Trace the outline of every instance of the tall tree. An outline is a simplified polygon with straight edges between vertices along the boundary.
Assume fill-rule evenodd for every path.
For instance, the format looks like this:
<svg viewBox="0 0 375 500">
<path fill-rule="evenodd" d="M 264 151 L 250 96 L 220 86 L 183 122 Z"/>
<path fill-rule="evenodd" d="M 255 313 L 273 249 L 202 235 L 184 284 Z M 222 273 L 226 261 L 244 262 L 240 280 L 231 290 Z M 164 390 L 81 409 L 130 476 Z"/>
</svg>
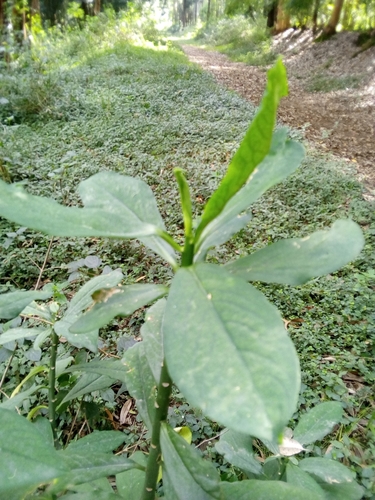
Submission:
<svg viewBox="0 0 375 500">
<path fill-rule="evenodd" d="M 336 33 L 336 29 L 339 22 L 340 17 L 342 9 L 344 4 L 344 0 L 335 0 L 335 2 L 333 10 L 330 18 L 327 24 L 324 29 L 324 34 L 330 36 Z"/>
<path fill-rule="evenodd" d="M 286 8 L 286 0 L 278 0 L 277 11 L 277 17 L 276 21 L 275 30 L 276 32 L 280 32 L 284 31 L 290 27 L 290 15 L 287 9 Z"/>
</svg>

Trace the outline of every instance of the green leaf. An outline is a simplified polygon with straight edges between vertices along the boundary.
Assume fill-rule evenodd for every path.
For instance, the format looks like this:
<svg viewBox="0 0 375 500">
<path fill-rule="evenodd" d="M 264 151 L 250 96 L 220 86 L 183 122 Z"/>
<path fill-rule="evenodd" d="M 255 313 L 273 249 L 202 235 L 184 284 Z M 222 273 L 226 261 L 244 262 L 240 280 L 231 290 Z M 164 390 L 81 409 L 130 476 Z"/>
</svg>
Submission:
<svg viewBox="0 0 375 500">
<path fill-rule="evenodd" d="M 288 462 L 286 469 L 286 479 L 287 483 L 314 492 L 318 495 L 320 495 L 321 500 L 325 500 L 325 494 L 323 490 L 319 485 L 312 477 L 312 476 L 305 472 L 299 467 Z"/>
<path fill-rule="evenodd" d="M 303 444 L 309 444 L 322 439 L 333 430 L 334 426 L 341 421 L 343 410 L 342 405 L 338 402 L 325 402 L 318 405 L 302 415 L 294 431 L 294 439 Z"/>
<path fill-rule="evenodd" d="M 197 229 L 197 239 L 208 224 L 220 214 L 229 200 L 240 190 L 256 167 L 261 163 L 269 151 L 271 144 L 273 129 L 275 124 L 277 109 L 279 102 L 282 97 L 287 95 L 287 85 L 286 70 L 280 58 L 268 72 L 268 78 L 266 91 L 263 97 L 260 107 L 245 136 L 238 150 L 234 156 L 229 166 L 226 174 L 219 186 L 206 205 L 202 217 L 201 221 Z"/>
<path fill-rule="evenodd" d="M 60 460 L 58 454 L 48 440 L 44 439 L 37 428 L 23 417 L 4 409 L 0 409 L 1 448 L 0 459 L 0 497 L 9 500 L 20 500 L 29 492 L 34 491 L 38 486 L 47 482 L 67 471 L 69 467 Z"/>
<path fill-rule="evenodd" d="M 322 500 L 321 496 L 314 492 L 280 481 L 245 480 L 245 481 L 232 483 L 226 482 L 221 482 L 221 488 L 223 495 L 223 500 L 307 500 Z"/>
<path fill-rule="evenodd" d="M 127 500 L 140 500 L 142 495 L 143 490 L 145 481 L 145 471 L 137 469 L 132 469 L 116 475 L 116 484 L 117 490 L 120 495 Z M 147 459 L 145 455 L 141 452 L 135 452 L 130 458 L 137 463 L 145 467 L 146 467 L 147 463 Z"/>
<path fill-rule="evenodd" d="M 80 378 L 77 383 L 69 392 L 64 398 L 60 404 L 61 405 L 66 402 L 92 392 L 108 388 L 113 384 L 113 379 L 107 376 L 94 373 L 84 373 Z"/>
<path fill-rule="evenodd" d="M 71 236 L 88 237 L 99 236 L 113 238 L 136 238 L 156 234 L 156 226 L 164 228 L 152 190 L 142 180 L 122 175 L 112 172 L 101 172 L 80 183 L 78 190 L 85 208 L 63 206 L 51 199 L 30 195 L 17 186 L 0 181 L 0 215 L 19 224 L 56 236 Z"/>
<path fill-rule="evenodd" d="M 354 481 L 350 483 L 332 484 L 321 484 L 321 487 L 325 493 L 325 500 L 361 500 L 365 492 L 364 488 L 359 485 Z"/>
<path fill-rule="evenodd" d="M 252 445 L 253 439 L 252 437 L 229 429 L 221 435 L 219 442 L 215 444 L 215 448 L 219 453 L 224 455 L 226 460 L 243 471 L 248 474 L 262 474 L 262 467 L 259 461 L 254 456 Z"/>
<path fill-rule="evenodd" d="M 8 342 L 26 338 L 30 338 L 35 337 L 43 333 L 47 332 L 51 332 L 51 329 L 37 328 L 24 328 L 20 327 L 18 328 L 12 328 L 8 330 L 4 333 L 0 335 L 0 345 L 4 345 Z"/>
<path fill-rule="evenodd" d="M 143 340 L 144 350 L 149 365 L 156 381 L 159 382 L 162 363 L 164 358 L 163 341 L 161 332 L 162 326 L 162 322 L 166 305 L 166 299 L 160 299 L 152 306 L 147 311 L 145 317 L 145 321 L 141 328 L 141 335 Z"/>
<path fill-rule="evenodd" d="M 123 363 L 119 360 L 111 359 L 103 360 L 92 361 L 88 363 L 74 365 L 64 370 L 64 373 L 69 373 L 78 371 L 88 373 L 92 373 L 105 376 L 122 382 L 125 383 L 125 368 Z"/>
<path fill-rule="evenodd" d="M 97 453 L 90 455 L 83 452 L 74 454 L 61 451 L 59 454 L 61 462 L 69 465 L 71 470 L 66 474 L 62 475 L 49 487 L 48 492 L 55 494 L 66 489 L 73 489 L 75 485 L 81 484 L 95 480 L 101 477 L 107 477 L 134 468 L 142 468 L 133 461 L 121 455 L 119 456 Z"/>
<path fill-rule="evenodd" d="M 5 319 L 12 319 L 20 314 L 29 304 L 35 300 L 46 300 L 52 296 L 52 292 L 49 290 L 45 291 L 22 291 L 12 292 L 0 295 L 0 318 Z M 0 206 L 2 202 L 0 194 Z M 2 181 L 0 181 L 1 186 Z"/>
<path fill-rule="evenodd" d="M 215 467 L 208 461 L 200 457 L 196 450 L 192 447 L 168 425 L 163 423 L 161 429 L 161 446 L 163 458 L 163 479 L 166 472 L 167 476 L 167 484 L 170 483 L 178 500 L 203 500 L 215 498 L 220 498 L 220 480 Z M 169 498 L 167 489 L 164 494 Z"/>
<path fill-rule="evenodd" d="M 84 347 L 94 352 L 97 352 L 97 347 L 99 326 L 94 326 L 92 330 L 82 335 L 78 335 L 70 331 L 70 328 L 77 320 L 87 308 L 93 304 L 92 295 L 99 290 L 116 286 L 123 278 L 121 271 L 115 270 L 108 274 L 95 277 L 90 280 L 81 288 L 77 292 L 72 299 L 66 312 L 61 320 L 55 323 L 54 327 L 55 331 L 58 335 L 63 336 L 73 345 L 79 348 Z"/>
<path fill-rule="evenodd" d="M 20 406 L 24 400 L 28 398 L 36 392 L 42 388 L 42 386 L 37 386 L 33 385 L 32 387 L 10 398 L 5 400 L 1 403 L 0 404 L 0 408 L 3 410 L 13 410 Z"/>
<path fill-rule="evenodd" d="M 111 452 L 117 448 L 126 440 L 126 436 L 124 433 L 117 431 L 95 431 L 90 434 L 76 441 L 71 441 L 65 450 L 66 453 L 80 453 L 88 455 L 99 453 Z"/>
<path fill-rule="evenodd" d="M 355 478 L 355 473 L 340 463 L 330 459 L 313 457 L 311 458 L 306 458 L 299 462 L 299 467 L 304 471 L 310 474 L 321 487 L 325 491 L 327 500 L 360 500 L 364 492 L 363 488 L 356 483 Z"/>
<path fill-rule="evenodd" d="M 102 302 L 98 302 L 93 308 L 75 322 L 69 331 L 75 334 L 80 334 L 99 328 L 108 324 L 111 320 L 117 316 L 128 316 L 138 309 L 144 306 L 166 294 L 168 290 L 164 285 L 158 285 L 137 284 L 114 288 L 110 292 L 110 293 Z"/>
<path fill-rule="evenodd" d="M 285 179 L 299 167 L 304 157 L 304 149 L 302 145 L 294 141 L 287 140 L 286 129 L 279 129 L 274 133 L 271 148 L 268 154 L 253 172 L 245 186 L 230 199 L 221 213 L 212 221 L 207 226 L 202 233 L 200 238 L 196 245 L 196 250 L 195 261 L 199 261 L 204 260 L 207 250 L 211 247 L 222 244 L 229 240 L 231 236 L 243 228 L 251 218 L 251 214 L 247 213 L 238 215 L 245 211 L 269 188 Z"/>
<path fill-rule="evenodd" d="M 93 500 L 95 497 L 95 500 L 118 500 L 123 497 L 121 497 L 113 492 L 106 491 L 100 490 L 91 490 L 86 492 L 72 493 L 68 493 L 68 494 L 58 498 L 64 500 Z"/>
<path fill-rule="evenodd" d="M 330 484 L 345 483 L 349 483 L 355 480 L 355 473 L 339 462 L 325 458 L 315 457 L 310 458 L 306 458 L 300 461 L 299 465 L 301 469 L 317 478 L 321 482 Z"/>
<path fill-rule="evenodd" d="M 192 209 L 189 188 L 182 169 L 176 168 L 173 170 L 175 176 L 178 183 L 180 194 L 182 211 L 183 215 L 185 235 L 189 237 L 192 233 Z"/>
<path fill-rule="evenodd" d="M 358 225 L 350 220 L 338 220 L 332 226 L 330 230 L 318 231 L 307 237 L 282 240 L 275 243 L 248 256 L 239 259 L 225 266 L 228 271 L 241 276 L 248 281 L 259 281 L 295 285 L 303 284 L 312 278 L 324 275 L 335 271 L 356 258 L 365 244 L 362 232 Z"/>
<path fill-rule="evenodd" d="M 139 413 L 148 429 L 152 429 L 152 423 L 154 419 L 156 395 L 156 387 L 154 378 L 145 355 L 143 342 L 138 342 L 126 351 L 124 358 L 122 360 L 125 366 L 126 373 L 125 377 L 127 390 L 132 397 L 136 399 L 137 407 Z"/>
<path fill-rule="evenodd" d="M 169 372 L 172 378 L 189 401 L 213 419 L 234 430 L 264 439 L 271 439 L 279 435 L 295 410 L 299 392 L 300 378 L 298 358 L 293 345 L 286 332 L 279 312 L 259 291 L 241 279 L 231 275 L 221 268 L 208 264 L 198 264 L 178 271 L 173 281 L 167 303 L 163 325 L 164 349 Z"/>
</svg>

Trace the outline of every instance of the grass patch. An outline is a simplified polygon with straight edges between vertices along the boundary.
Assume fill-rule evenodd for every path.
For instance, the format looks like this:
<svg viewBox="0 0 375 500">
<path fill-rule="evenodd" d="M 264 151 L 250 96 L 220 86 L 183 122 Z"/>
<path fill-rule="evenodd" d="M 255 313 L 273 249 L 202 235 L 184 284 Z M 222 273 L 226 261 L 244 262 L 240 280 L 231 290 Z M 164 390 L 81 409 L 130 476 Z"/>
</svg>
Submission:
<svg viewBox="0 0 375 500">
<path fill-rule="evenodd" d="M 89 52 L 81 51 L 77 45 L 72 59 L 69 38 L 62 43 L 53 59 L 53 41 L 42 73 L 46 80 L 59 78 L 59 91 L 51 90 L 46 101 L 31 112 L 26 105 L 2 110 L 3 125 L 0 131 L 0 160 L 5 172 L 16 182 L 23 182 L 31 193 L 52 197 L 65 204 L 77 205 L 76 185 L 82 180 L 102 170 L 111 170 L 143 179 L 152 187 L 169 231 L 181 241 L 183 230 L 177 191 L 172 169 L 179 166 L 185 170 L 193 196 L 195 217 L 200 216 L 203 205 L 218 184 L 255 111 L 251 105 L 236 95 L 216 85 L 212 77 L 189 64 L 178 50 L 163 46 L 135 47 L 126 38 L 107 35 L 108 44 L 91 47 Z M 330 225 L 336 218 L 352 216 L 365 230 L 366 248 L 358 260 L 338 272 L 299 287 L 287 287 L 258 285 L 281 310 L 300 355 L 303 381 L 299 412 L 323 400 L 340 400 L 347 415 L 331 438 L 332 446 L 329 452 L 356 470 L 371 499 L 374 480 L 373 459 L 375 448 L 373 398 L 375 346 L 373 295 L 375 286 L 375 219 L 373 207 L 362 199 L 360 185 L 344 171 L 344 165 L 310 150 L 306 162 L 295 175 L 271 191 L 256 204 L 252 221 L 232 242 L 211 252 L 211 260 L 222 263 L 235 255 L 248 253 L 281 238 L 301 236 Z M 168 282 L 173 273 L 157 256 L 137 243 L 90 239 L 55 238 L 43 277 L 43 283 L 67 281 L 71 262 L 94 255 L 102 260 L 96 269 L 81 268 L 65 293 L 69 295 L 91 275 L 101 273 L 104 267 L 121 268 L 129 284 L 136 282 Z M 23 230 L 5 220 L 0 220 L 0 291 L 34 287 L 51 239 L 27 229 Z M 67 406 L 61 416 L 61 433 L 71 428 L 78 433 L 85 416 L 93 427 L 109 428 L 104 408 L 115 413 L 123 403 L 119 387 L 84 398 L 82 415 L 73 427 L 78 404 Z M 111 326 L 101 331 L 101 352 L 120 356 L 128 341 L 138 336 L 144 315 L 139 311 L 129 318 L 115 320 Z M 2 389 L 8 396 L 28 372 L 30 364 L 46 364 L 47 355 L 36 360 L 31 341 L 25 340 L 17 349 Z M 176 395 L 171 418 L 178 426 L 184 421 L 191 423 L 196 442 L 217 434 L 217 428 L 198 415 Z M 60 342 L 59 357 L 71 355 L 78 361 L 87 354 Z M 126 430 L 129 445 L 139 442 L 140 424 L 136 423 Z M 20 409 L 23 413 L 44 400 L 42 393 L 23 403 Z M 4 370 L 12 345 L 0 350 L 0 371 Z M 37 73 L 34 64 L 17 69 L 31 80 Z M 313 451 L 318 454 L 326 452 L 328 440 Z M 11 107 L 13 93 L 9 90 L 8 99 Z M 209 445 L 207 453 L 215 453 Z"/>
<path fill-rule="evenodd" d="M 216 24 L 204 27 L 196 33 L 196 40 L 217 50 L 229 56 L 232 60 L 246 63 L 251 65 L 262 66 L 271 64 L 275 61 L 277 56 L 272 49 L 271 38 L 263 21 L 259 19 L 255 22 L 250 19 L 243 16 L 236 16 L 232 18 L 226 18 L 219 20 Z"/>
<path fill-rule="evenodd" d="M 331 76 L 321 75 L 315 75 L 309 79 L 306 85 L 306 90 L 310 92 L 326 92 L 359 88 L 362 78 L 360 75 L 355 75 Z"/>
</svg>

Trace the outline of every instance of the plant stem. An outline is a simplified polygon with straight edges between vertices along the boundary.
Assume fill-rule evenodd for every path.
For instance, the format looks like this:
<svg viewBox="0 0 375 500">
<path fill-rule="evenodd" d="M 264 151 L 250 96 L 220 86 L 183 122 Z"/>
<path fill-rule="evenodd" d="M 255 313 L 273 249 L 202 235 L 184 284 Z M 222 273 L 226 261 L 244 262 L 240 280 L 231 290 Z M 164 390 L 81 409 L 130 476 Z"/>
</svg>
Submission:
<svg viewBox="0 0 375 500">
<path fill-rule="evenodd" d="M 193 264 L 194 252 L 194 241 L 193 237 L 189 238 L 187 237 L 186 236 L 184 249 L 182 254 L 181 267 L 187 267 L 192 265 Z"/>
<path fill-rule="evenodd" d="M 156 401 L 156 408 L 152 431 L 151 445 L 147 464 L 144 491 L 142 496 L 142 500 L 154 500 L 157 481 L 160 464 L 161 454 L 160 437 L 161 423 L 166 420 L 168 412 L 169 400 L 172 387 L 172 381 L 169 374 L 164 360 L 161 372 Z"/>
<path fill-rule="evenodd" d="M 51 339 L 52 341 L 50 352 L 49 382 L 48 408 L 49 414 L 49 421 L 51 425 L 54 439 L 55 448 L 59 447 L 56 428 L 56 415 L 55 411 L 56 397 L 55 385 L 56 379 L 56 357 L 57 353 L 58 337 L 56 333 L 53 330 Z"/>
</svg>

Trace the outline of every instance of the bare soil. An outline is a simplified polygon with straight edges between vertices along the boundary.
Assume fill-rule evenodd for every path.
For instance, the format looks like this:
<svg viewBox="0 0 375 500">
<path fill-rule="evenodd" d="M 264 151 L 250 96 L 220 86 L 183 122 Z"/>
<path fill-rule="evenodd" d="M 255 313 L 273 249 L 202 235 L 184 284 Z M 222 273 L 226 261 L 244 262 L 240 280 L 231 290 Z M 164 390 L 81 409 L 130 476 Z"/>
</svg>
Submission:
<svg viewBox="0 0 375 500">
<path fill-rule="evenodd" d="M 273 38 L 274 50 L 282 55 L 287 68 L 289 81 L 289 96 L 283 100 L 279 110 L 279 121 L 293 128 L 301 130 L 307 139 L 313 142 L 315 146 L 340 157 L 355 166 L 359 180 L 364 184 L 364 196 L 369 199 L 375 199 L 375 46 L 353 57 L 360 49 L 354 44 L 358 34 L 345 32 L 336 35 L 326 42 L 314 43 L 311 32 L 290 30 Z M 265 68 L 257 67 L 230 61 L 226 55 L 185 44 L 183 49 L 191 61 L 197 63 L 205 70 L 213 74 L 217 82 L 235 91 L 256 105 L 260 102 L 265 87 L 266 77 Z M 319 78 L 348 80 L 348 87 L 341 90 L 329 90 L 329 86 L 323 91 L 309 91 L 310 84 Z"/>
</svg>

